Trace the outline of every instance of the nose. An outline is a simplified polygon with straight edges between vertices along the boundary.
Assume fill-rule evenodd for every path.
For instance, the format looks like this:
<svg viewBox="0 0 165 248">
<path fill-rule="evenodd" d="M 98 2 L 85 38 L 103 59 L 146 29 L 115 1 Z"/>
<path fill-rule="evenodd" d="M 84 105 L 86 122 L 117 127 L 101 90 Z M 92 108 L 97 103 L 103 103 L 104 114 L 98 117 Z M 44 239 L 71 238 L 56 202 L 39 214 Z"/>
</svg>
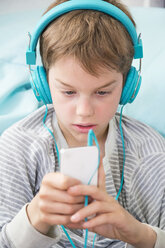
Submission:
<svg viewBox="0 0 165 248">
<path fill-rule="evenodd" d="M 76 105 L 76 114 L 80 116 L 87 117 L 92 116 L 94 113 L 94 107 L 92 102 L 92 98 L 91 100 L 90 97 L 83 96 L 79 98 Z"/>
</svg>

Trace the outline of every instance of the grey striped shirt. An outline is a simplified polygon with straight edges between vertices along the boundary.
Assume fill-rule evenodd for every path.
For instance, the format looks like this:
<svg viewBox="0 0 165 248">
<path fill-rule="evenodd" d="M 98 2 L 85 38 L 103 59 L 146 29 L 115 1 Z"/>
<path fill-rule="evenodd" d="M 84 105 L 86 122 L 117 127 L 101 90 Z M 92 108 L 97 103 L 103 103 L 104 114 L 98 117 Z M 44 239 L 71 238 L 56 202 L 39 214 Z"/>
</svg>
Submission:
<svg viewBox="0 0 165 248">
<path fill-rule="evenodd" d="M 51 135 L 44 127 L 42 122 L 45 112 L 45 107 L 42 107 L 4 132 L 0 139 L 0 226 L 1 230 L 0 235 L 0 248 L 29 248 L 68 247 L 72 247 L 60 227 L 52 228 L 52 232 L 49 237 L 38 233 L 28 222 L 25 209 L 26 204 L 31 201 L 39 190 L 43 176 L 47 173 L 59 170 L 54 141 Z M 125 143 L 126 158 L 124 174 L 124 183 L 122 191 L 119 198 L 119 203 L 137 219 L 143 223 L 147 223 L 157 231 L 157 242 L 155 248 L 160 248 L 165 247 L 165 147 L 165 139 L 162 137 L 151 128 L 135 120 L 123 116 L 122 125 L 124 135 Z M 122 166 L 123 164 L 123 152 L 121 138 L 119 128 L 119 114 L 116 114 L 114 118 L 110 121 L 109 130 L 105 146 L 105 155 L 103 163 L 106 174 L 106 191 L 115 198 L 120 186 Z M 59 149 L 68 146 L 58 126 L 55 116 L 53 106 L 49 105 L 48 115 L 46 121 L 46 125 L 52 131 L 54 130 L 55 136 Z M 122 248 L 127 247 L 133 247 L 121 241 L 108 239 L 98 235 L 95 244 L 95 248 L 104 247 Z M 84 241 L 84 235 L 82 230 L 67 230 L 71 237 L 77 248 L 83 247 Z M 88 247 L 92 247 L 93 238 L 89 238 Z M 28 237 L 32 240 L 29 242 Z"/>
</svg>

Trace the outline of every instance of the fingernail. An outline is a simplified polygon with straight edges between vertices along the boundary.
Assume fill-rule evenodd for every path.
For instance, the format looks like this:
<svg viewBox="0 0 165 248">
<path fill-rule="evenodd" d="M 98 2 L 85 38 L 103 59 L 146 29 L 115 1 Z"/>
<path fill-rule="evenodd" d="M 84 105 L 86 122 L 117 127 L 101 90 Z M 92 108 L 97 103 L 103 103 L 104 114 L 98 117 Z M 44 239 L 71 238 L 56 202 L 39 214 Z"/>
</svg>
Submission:
<svg viewBox="0 0 165 248">
<path fill-rule="evenodd" d="M 86 223 L 83 223 L 83 228 L 88 228 L 89 227 L 88 223 L 84 222 Z"/>
<path fill-rule="evenodd" d="M 71 221 L 75 222 L 73 221 L 79 221 L 80 217 L 79 214 L 74 214 L 76 215 L 71 216 Z"/>
<path fill-rule="evenodd" d="M 75 186 L 70 186 L 72 187 L 69 187 L 68 191 L 70 192 L 74 192 L 75 190 Z"/>
</svg>

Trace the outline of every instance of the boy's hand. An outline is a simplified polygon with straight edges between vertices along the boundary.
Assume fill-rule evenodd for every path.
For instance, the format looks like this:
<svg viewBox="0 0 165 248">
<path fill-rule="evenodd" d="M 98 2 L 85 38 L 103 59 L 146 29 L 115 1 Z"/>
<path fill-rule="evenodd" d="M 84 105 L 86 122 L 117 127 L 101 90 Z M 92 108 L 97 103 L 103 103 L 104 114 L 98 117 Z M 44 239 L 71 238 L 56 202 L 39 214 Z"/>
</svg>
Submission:
<svg viewBox="0 0 165 248">
<path fill-rule="evenodd" d="M 39 193 L 35 196 L 27 208 L 27 213 L 29 220 L 36 230 L 37 229 L 40 233 L 46 234 L 49 230 L 52 225 L 66 225 L 72 228 L 78 228 L 82 227 L 80 223 L 73 223 L 70 219 L 72 215 L 84 206 L 84 196 L 72 196 L 67 192 L 68 188 L 77 185 L 81 183 L 78 180 L 70 177 L 65 176 L 60 173 L 50 173 L 45 175 L 43 179 Z"/>
<path fill-rule="evenodd" d="M 99 169 L 99 187 L 86 185 L 79 185 L 73 186 L 69 188 L 68 193 L 73 196 L 83 196 L 87 195 L 91 197 L 94 201 L 87 206 L 79 210 L 78 210 L 76 214 L 72 215 L 71 219 L 73 223 L 79 223 L 89 216 L 94 215 L 96 216 L 83 223 L 83 228 L 87 228 L 91 231 L 99 234 L 107 238 L 121 240 L 125 242 L 133 245 L 138 248 L 153 248 L 156 241 L 156 233 L 148 226 L 143 224 L 138 221 L 121 206 L 114 198 L 110 196 L 106 193 L 105 184 L 105 177 L 102 164 Z"/>
</svg>

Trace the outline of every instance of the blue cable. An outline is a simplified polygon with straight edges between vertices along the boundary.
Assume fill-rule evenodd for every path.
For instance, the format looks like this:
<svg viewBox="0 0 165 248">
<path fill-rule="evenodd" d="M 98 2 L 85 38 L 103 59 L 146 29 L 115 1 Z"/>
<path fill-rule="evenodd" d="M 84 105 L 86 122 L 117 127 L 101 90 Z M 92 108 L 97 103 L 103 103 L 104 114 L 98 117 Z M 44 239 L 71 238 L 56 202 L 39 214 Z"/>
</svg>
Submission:
<svg viewBox="0 0 165 248">
<path fill-rule="evenodd" d="M 71 244 L 73 248 L 77 248 L 76 247 L 68 233 L 63 225 L 61 225 L 62 228 L 64 232 Z"/>
<path fill-rule="evenodd" d="M 48 112 L 48 109 L 47 104 L 44 103 L 46 108 L 45 113 L 43 120 L 43 124 L 46 129 L 51 135 L 52 136 L 55 143 L 55 144 L 57 155 L 59 166 L 60 164 L 60 159 L 58 147 L 53 133 L 46 125 L 45 123 Z M 61 225 L 62 228 L 67 237 L 71 244 L 73 248 L 76 248 L 75 244 L 73 242 L 68 233 L 63 225 Z"/>
<path fill-rule="evenodd" d="M 93 139 L 95 142 L 99 152 L 98 155 L 98 163 L 97 167 L 89 180 L 88 185 L 89 185 L 94 175 L 98 169 L 100 162 L 100 151 L 98 142 L 96 137 L 92 129 L 88 131 L 88 146 L 92 146 L 93 144 Z M 46 125 L 45 123 L 48 112 L 48 108 L 46 104 L 45 103 L 46 111 L 45 109 L 45 114 L 43 120 L 43 124 L 46 129 L 51 135 L 52 136 L 55 143 L 55 146 L 57 154 L 58 162 L 60 166 L 60 159 L 58 147 L 53 133 Z M 61 225 L 62 228 L 64 232 L 71 244 L 73 248 L 77 248 L 76 247 L 68 233 L 63 225 Z M 84 248 L 87 248 L 88 236 L 88 229 L 86 229 L 85 232 L 85 237 Z M 84 206 L 87 206 L 88 204 L 88 196 L 85 196 L 85 202 Z M 87 218 L 85 218 L 85 221 L 87 221 Z"/>
<path fill-rule="evenodd" d="M 57 151 L 57 156 L 59 164 L 60 164 L 60 159 L 58 147 L 53 133 L 46 125 L 45 123 L 48 112 L 48 108 L 46 104 L 44 103 L 46 108 L 45 113 L 43 120 L 43 124 L 46 129 L 51 135 L 52 136 L 55 143 L 56 153 Z"/>
<path fill-rule="evenodd" d="M 119 190 L 116 197 L 115 196 L 115 200 L 118 200 L 119 197 L 123 187 L 124 179 L 124 175 L 125 159 L 125 148 L 124 137 L 122 127 L 122 116 L 124 105 L 121 107 L 120 115 L 119 126 L 122 143 L 123 153 L 123 163 L 122 174 L 120 186 Z M 92 248 L 94 248 L 95 241 L 96 237 L 96 233 L 93 240 L 93 244 Z"/>
<path fill-rule="evenodd" d="M 94 140 L 96 145 L 98 149 L 98 163 L 96 168 L 90 178 L 88 182 L 88 185 L 90 185 L 92 179 L 99 167 L 100 163 L 100 150 L 98 142 L 96 137 L 92 129 L 90 129 L 88 133 L 88 140 L 87 145 L 89 146 L 93 146 L 93 140 Z M 85 239 L 84 248 L 88 247 L 87 246 L 88 238 L 88 229 L 85 229 Z M 86 194 L 85 198 L 85 202 L 84 206 L 87 206 L 88 204 L 88 197 Z M 85 218 L 85 221 L 87 221 L 87 218 Z"/>
<path fill-rule="evenodd" d="M 122 175 L 120 187 L 117 195 L 115 199 L 118 200 L 120 194 L 123 186 L 124 179 L 124 175 L 125 157 L 125 148 L 123 132 L 122 127 L 122 115 L 124 104 L 121 109 L 120 116 L 119 126 L 120 130 L 121 137 L 123 149 L 123 162 Z M 96 137 L 92 129 L 90 129 L 88 133 L 88 146 L 92 146 L 93 144 L 93 139 L 98 149 L 98 163 L 97 167 L 89 180 L 88 185 L 90 184 L 92 179 L 99 167 L 100 163 L 100 151 L 98 142 Z M 47 104 L 44 103 L 46 108 L 45 113 L 43 120 L 43 124 L 46 129 L 51 135 L 52 136 L 55 143 L 55 146 L 57 154 L 58 162 L 60 166 L 60 159 L 58 147 L 53 133 L 45 124 L 47 115 L 48 113 L 48 109 Z M 76 247 L 68 233 L 63 225 L 61 225 L 62 228 L 67 237 L 71 244 L 73 248 L 77 248 Z M 88 236 L 88 229 L 86 229 L 85 238 L 84 248 L 87 248 Z M 84 206 L 87 206 L 88 204 L 88 196 L 85 196 L 85 202 Z M 93 240 L 93 248 L 94 248 L 95 238 L 96 240 L 96 233 Z M 85 218 L 85 221 L 87 221 L 87 218 Z"/>
<path fill-rule="evenodd" d="M 125 159 L 125 148 L 124 139 L 122 127 L 122 114 L 124 106 L 124 104 L 121 108 L 120 116 L 119 125 L 120 133 L 122 142 L 123 152 L 123 161 L 122 174 L 120 186 L 118 193 L 115 199 L 118 200 L 120 194 L 122 190 L 124 181 L 124 175 Z"/>
</svg>

